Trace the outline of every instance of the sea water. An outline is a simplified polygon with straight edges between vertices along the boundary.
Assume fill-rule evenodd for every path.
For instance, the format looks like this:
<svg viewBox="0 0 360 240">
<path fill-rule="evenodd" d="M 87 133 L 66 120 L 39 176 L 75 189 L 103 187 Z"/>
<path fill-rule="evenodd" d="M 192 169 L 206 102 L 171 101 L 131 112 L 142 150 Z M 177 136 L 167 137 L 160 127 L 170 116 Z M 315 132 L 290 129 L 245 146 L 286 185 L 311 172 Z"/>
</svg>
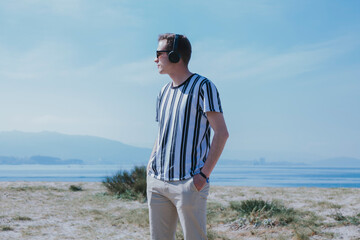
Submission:
<svg viewBox="0 0 360 240">
<path fill-rule="evenodd" d="M 360 168 L 335 168 L 323 167 L 301 166 L 252 166 L 237 165 L 227 166 L 217 165 L 210 178 L 211 184 L 223 186 L 253 186 L 276 187 L 323 187 L 327 188 L 338 187 L 360 188 Z M 128 165 L 0 165 L 0 181 L 37 181 L 70 182 L 100 182 L 104 180 L 106 176 L 111 176 L 120 170 L 131 170 L 134 166 L 130 164 Z"/>
</svg>

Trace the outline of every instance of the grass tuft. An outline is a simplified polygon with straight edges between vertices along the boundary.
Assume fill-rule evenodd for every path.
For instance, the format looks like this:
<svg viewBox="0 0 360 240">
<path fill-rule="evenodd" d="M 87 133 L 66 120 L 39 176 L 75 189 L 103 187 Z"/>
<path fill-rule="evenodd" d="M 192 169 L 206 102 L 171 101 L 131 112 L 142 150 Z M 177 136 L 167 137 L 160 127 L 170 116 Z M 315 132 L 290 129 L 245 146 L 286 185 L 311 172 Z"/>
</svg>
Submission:
<svg viewBox="0 0 360 240">
<path fill-rule="evenodd" d="M 345 216 L 339 211 L 337 211 L 333 216 L 332 214 L 333 219 L 340 223 L 340 224 L 345 225 L 353 225 L 357 226 L 360 225 L 360 214 L 359 214 L 352 216 Z"/>
<path fill-rule="evenodd" d="M 315 204 L 319 206 L 322 208 L 338 209 L 341 209 L 342 206 L 338 204 L 335 204 L 330 202 L 324 201 L 322 201 Z"/>
<path fill-rule="evenodd" d="M 29 221 L 33 220 L 29 217 L 23 216 L 17 216 L 13 218 L 13 220 L 18 221 Z"/>
<path fill-rule="evenodd" d="M 146 201 L 146 166 L 137 167 L 137 165 L 134 169 L 129 172 L 127 171 L 119 171 L 114 175 L 110 177 L 106 177 L 106 178 L 102 183 L 107 189 L 110 194 L 116 195 L 123 199 L 132 200 Z"/>
<path fill-rule="evenodd" d="M 69 188 L 70 191 L 75 191 L 73 192 L 78 191 L 83 191 L 82 187 L 77 185 L 71 185 Z"/>
<path fill-rule="evenodd" d="M 13 231 L 14 229 L 12 227 L 8 226 L 2 226 L 0 227 L 1 231 Z"/>
<path fill-rule="evenodd" d="M 246 217 L 248 221 L 256 226 L 260 226 L 261 225 L 266 226 L 283 225 L 287 225 L 291 223 L 295 220 L 296 211 L 291 208 L 287 208 L 277 201 L 265 201 L 261 199 L 249 199 L 251 200 L 246 200 L 239 202 L 230 202 L 230 207 L 234 210 L 241 214 L 240 216 Z M 274 220 L 270 218 L 275 217 Z"/>
<path fill-rule="evenodd" d="M 42 191 L 49 191 L 62 192 L 66 191 L 66 190 L 58 188 L 51 187 L 45 186 L 21 186 L 19 187 L 10 187 L 9 190 L 14 191 L 20 192 L 27 191 L 31 192 Z"/>
<path fill-rule="evenodd" d="M 295 229 L 294 233 L 295 233 L 294 239 L 297 240 L 308 240 L 311 238 L 309 237 L 310 233 L 303 229 L 297 230 L 299 229 Z"/>
</svg>

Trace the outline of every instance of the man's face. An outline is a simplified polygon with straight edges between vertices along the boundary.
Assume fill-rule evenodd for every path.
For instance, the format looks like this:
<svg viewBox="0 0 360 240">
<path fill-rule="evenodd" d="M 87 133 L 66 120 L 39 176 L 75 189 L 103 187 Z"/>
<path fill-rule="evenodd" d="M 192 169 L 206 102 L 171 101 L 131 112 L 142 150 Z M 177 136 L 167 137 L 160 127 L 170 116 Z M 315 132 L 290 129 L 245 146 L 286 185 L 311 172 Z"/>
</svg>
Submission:
<svg viewBox="0 0 360 240">
<path fill-rule="evenodd" d="M 157 56 L 154 61 L 157 64 L 158 70 L 160 74 L 169 74 L 171 70 L 171 63 L 168 58 L 168 52 L 158 52 L 157 55 Z M 159 40 L 157 51 L 164 51 L 166 50 L 166 45 L 167 41 L 165 40 L 161 40 L 160 42 Z"/>
</svg>

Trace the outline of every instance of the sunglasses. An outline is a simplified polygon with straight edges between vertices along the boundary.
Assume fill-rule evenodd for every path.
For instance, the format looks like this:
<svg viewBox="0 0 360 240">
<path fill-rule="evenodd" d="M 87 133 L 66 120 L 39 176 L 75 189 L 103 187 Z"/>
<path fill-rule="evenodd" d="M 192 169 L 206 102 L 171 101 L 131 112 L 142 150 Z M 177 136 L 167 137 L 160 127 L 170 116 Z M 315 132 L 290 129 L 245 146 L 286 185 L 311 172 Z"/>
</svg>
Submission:
<svg viewBox="0 0 360 240">
<path fill-rule="evenodd" d="M 159 58 L 159 57 L 162 53 L 167 52 L 167 53 L 172 51 L 168 50 L 158 50 L 160 51 L 156 51 L 156 57 Z"/>
</svg>

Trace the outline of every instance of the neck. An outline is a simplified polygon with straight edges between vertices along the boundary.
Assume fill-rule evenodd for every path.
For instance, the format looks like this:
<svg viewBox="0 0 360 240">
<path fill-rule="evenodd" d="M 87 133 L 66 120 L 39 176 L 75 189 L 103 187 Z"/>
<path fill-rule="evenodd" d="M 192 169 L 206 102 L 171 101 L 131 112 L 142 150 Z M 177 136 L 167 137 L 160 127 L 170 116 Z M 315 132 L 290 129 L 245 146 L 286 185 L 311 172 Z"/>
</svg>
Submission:
<svg viewBox="0 0 360 240">
<path fill-rule="evenodd" d="M 189 68 L 181 68 L 183 69 L 178 69 L 178 70 L 171 73 L 169 75 L 173 82 L 173 87 L 176 87 L 180 85 L 188 79 L 192 74 L 188 69 Z"/>
</svg>

